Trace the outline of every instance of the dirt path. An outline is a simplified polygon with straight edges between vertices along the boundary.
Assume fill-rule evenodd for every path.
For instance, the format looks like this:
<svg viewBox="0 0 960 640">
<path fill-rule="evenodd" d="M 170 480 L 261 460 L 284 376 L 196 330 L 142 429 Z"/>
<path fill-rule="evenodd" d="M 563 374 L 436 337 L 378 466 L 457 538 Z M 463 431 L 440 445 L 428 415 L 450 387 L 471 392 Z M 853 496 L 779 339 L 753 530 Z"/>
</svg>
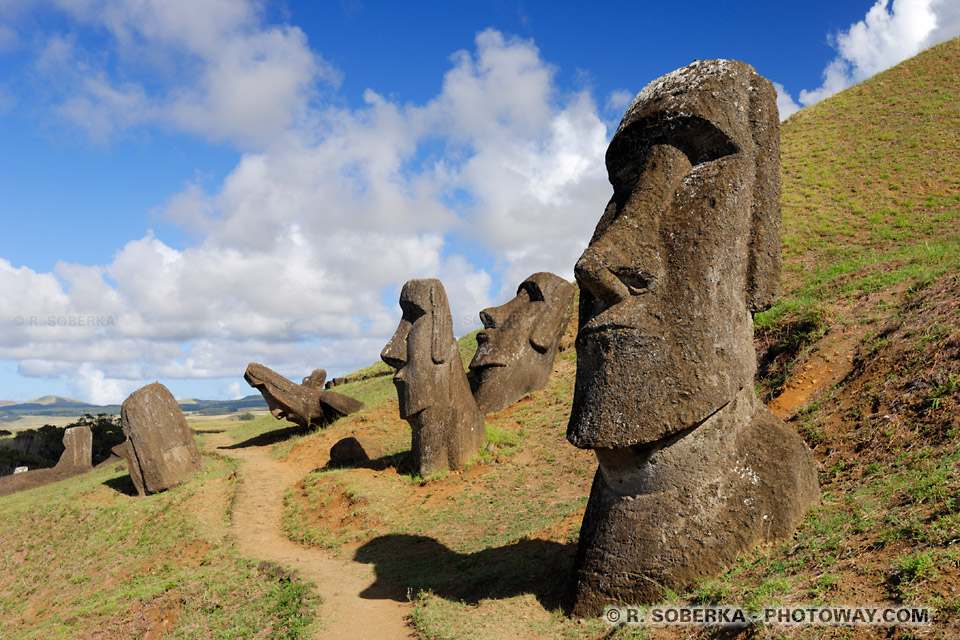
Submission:
<svg viewBox="0 0 960 640">
<path fill-rule="evenodd" d="M 337 638 L 391 640 L 405 640 L 418 637 L 409 625 L 410 605 L 387 597 L 377 599 L 363 598 L 360 594 L 376 580 L 370 565 L 334 558 L 324 551 L 300 546 L 284 536 L 281 529 L 282 504 L 285 491 L 301 479 L 310 469 L 301 465 L 281 463 L 270 457 L 268 447 L 224 448 L 232 443 L 226 434 L 212 434 L 209 443 L 220 453 L 243 461 L 238 471 L 240 480 L 237 497 L 233 508 L 231 531 L 242 553 L 249 557 L 272 561 L 296 571 L 315 582 L 323 600 L 318 613 L 323 626 L 315 636 L 324 640 Z"/>
</svg>

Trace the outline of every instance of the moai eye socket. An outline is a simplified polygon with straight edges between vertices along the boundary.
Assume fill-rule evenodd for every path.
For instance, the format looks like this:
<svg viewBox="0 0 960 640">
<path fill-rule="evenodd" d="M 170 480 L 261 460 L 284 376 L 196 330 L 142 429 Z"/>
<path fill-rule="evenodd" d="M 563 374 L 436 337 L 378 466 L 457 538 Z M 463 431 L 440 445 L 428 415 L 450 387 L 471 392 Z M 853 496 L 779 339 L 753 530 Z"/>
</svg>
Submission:
<svg viewBox="0 0 960 640">
<path fill-rule="evenodd" d="M 644 294 L 648 292 L 653 288 L 655 281 L 655 275 L 641 269 L 622 269 L 614 272 L 614 274 L 626 288 L 631 296 L 635 296 Z"/>
</svg>

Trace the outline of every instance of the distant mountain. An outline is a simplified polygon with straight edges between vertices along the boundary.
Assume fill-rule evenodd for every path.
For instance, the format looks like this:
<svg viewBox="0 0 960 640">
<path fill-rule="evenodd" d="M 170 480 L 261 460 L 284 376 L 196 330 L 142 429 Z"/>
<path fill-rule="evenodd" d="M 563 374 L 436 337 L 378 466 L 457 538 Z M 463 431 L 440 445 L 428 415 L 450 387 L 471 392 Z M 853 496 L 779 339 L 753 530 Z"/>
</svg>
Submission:
<svg viewBox="0 0 960 640">
<path fill-rule="evenodd" d="M 89 404 L 80 400 L 53 395 L 47 395 L 27 401 L 28 402 L 23 404 L 30 404 L 50 406 L 55 406 L 57 407 L 64 406 L 86 405 Z"/>
<path fill-rule="evenodd" d="M 17 402 L 13 401 L 6 400 L 2 400 L 1 402 L 0 400 L 0 407 L 17 404 Z"/>
<path fill-rule="evenodd" d="M 120 404 L 96 405 L 74 399 L 55 396 L 44 396 L 25 403 L 17 403 L 5 401 L 0 406 L 0 421 L 13 421 L 22 416 L 53 416 L 66 417 L 103 414 L 116 415 L 120 413 Z M 250 410 L 263 410 L 268 407 L 259 393 L 235 400 L 208 400 L 186 399 L 178 403 L 183 411 L 209 415 L 218 415 Z"/>
</svg>

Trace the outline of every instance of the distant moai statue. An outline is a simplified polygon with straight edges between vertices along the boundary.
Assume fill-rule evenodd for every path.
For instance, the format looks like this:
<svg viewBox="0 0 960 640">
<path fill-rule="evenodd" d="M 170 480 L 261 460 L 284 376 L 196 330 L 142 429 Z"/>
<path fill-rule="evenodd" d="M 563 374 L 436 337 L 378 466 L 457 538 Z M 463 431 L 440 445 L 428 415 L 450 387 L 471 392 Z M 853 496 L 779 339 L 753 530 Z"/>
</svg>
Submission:
<svg viewBox="0 0 960 640">
<path fill-rule="evenodd" d="M 474 396 L 482 414 L 496 412 L 511 405 L 524 395 L 544 388 L 548 383 L 561 338 L 570 320 L 575 292 L 574 286 L 559 276 L 545 271 L 530 275 L 520 284 L 515 297 L 501 306 L 484 309 L 479 314 L 485 330 L 477 335 L 478 348 L 469 366 Z"/>
<path fill-rule="evenodd" d="M 65 448 L 56 466 L 58 468 L 70 468 L 92 470 L 92 430 L 86 426 L 69 428 L 65 430 L 62 441 Z"/>
<path fill-rule="evenodd" d="M 279 420 L 286 420 L 305 428 L 324 426 L 357 411 L 363 407 L 363 403 L 345 395 L 336 392 L 323 390 L 326 373 L 323 369 L 314 370 L 310 375 L 302 379 L 304 384 L 297 384 L 260 363 L 250 363 L 243 376 L 247 383 L 261 393 L 272 415 Z"/>
<path fill-rule="evenodd" d="M 567 437 L 577 447 L 594 449 L 599 462 L 579 540 L 568 608 L 578 617 L 595 616 L 607 605 L 651 603 L 663 598 L 666 589 L 682 589 L 700 578 L 717 575 L 738 556 L 761 544 L 789 537 L 819 497 L 814 459 L 804 442 L 757 399 L 753 385 L 756 370 L 752 314 L 773 304 L 780 268 L 780 221 L 779 122 L 774 87 L 743 62 L 715 60 L 696 62 L 649 83 L 629 106 L 605 156 L 614 193 L 574 271 L 580 287 L 577 378 Z"/>
<path fill-rule="evenodd" d="M 422 476 L 436 471 L 461 469 L 470 457 L 478 452 L 486 441 L 484 421 L 471 392 L 453 332 L 448 300 L 442 283 L 435 279 L 415 279 L 407 282 L 402 289 L 399 302 L 402 312 L 402 317 L 395 334 L 382 351 L 380 359 L 396 370 L 393 380 L 397 390 L 400 416 L 410 423 L 412 431 L 412 454 L 414 470 Z"/>
</svg>

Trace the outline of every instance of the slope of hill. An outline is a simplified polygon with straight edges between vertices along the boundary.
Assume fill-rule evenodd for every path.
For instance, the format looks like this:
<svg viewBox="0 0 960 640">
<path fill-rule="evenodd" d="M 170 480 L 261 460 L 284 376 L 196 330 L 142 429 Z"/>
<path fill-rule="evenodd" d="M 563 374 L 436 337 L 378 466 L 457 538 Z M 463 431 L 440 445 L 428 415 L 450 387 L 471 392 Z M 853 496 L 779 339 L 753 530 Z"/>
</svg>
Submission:
<svg viewBox="0 0 960 640">
<path fill-rule="evenodd" d="M 781 301 L 756 319 L 761 390 L 807 441 L 817 458 L 823 499 L 790 542 L 742 557 L 728 573 L 670 597 L 672 603 L 711 603 L 752 608 L 785 605 L 918 605 L 936 609 L 932 626 L 921 628 L 750 628 L 737 637 L 960 637 L 960 277 L 958 273 L 960 214 L 960 39 L 945 43 L 795 116 L 784 124 L 782 146 L 785 265 Z M 558 610 L 596 463 L 593 453 L 572 448 L 564 438 L 576 367 L 573 318 L 548 387 L 487 418 L 488 448 L 463 472 L 416 478 L 407 467 L 410 429 L 398 416 L 396 396 L 389 377 L 375 377 L 336 388 L 367 403 L 363 409 L 321 431 L 289 437 L 289 426 L 266 416 L 230 428 L 240 447 L 271 446 L 279 460 L 314 470 L 288 491 L 282 525 L 290 538 L 372 566 L 379 582 L 364 598 L 405 592 L 412 601 L 411 621 L 422 638 L 729 638 L 732 632 L 698 628 L 612 630 L 600 621 L 570 621 Z M 350 434 L 377 439 L 385 454 L 369 464 L 338 468 L 328 463 L 330 445 Z M 48 520 L 62 527 L 63 513 L 48 515 L 27 508 L 23 497 L 17 504 L 0 500 L 0 538 L 15 536 L 26 521 L 38 532 Z M 95 488 L 72 499 L 88 497 L 96 503 L 78 508 L 76 532 L 103 538 L 100 502 L 126 518 L 133 508 Z M 43 622 L 29 623 L 30 608 L 43 606 L 44 589 L 33 581 L 16 604 L 0 605 L 0 613 L 17 615 L 18 631 L 43 636 Z M 98 592 L 100 600 L 79 609 L 73 635 L 91 635 L 110 614 L 110 595 Z M 206 593 L 192 576 L 186 587 L 173 581 L 168 594 L 153 586 L 142 594 L 144 607 Z M 241 594 L 226 592 L 203 599 L 211 618 L 235 609 Z M 0 561 L 0 580 L 42 567 L 31 552 L 24 567 Z M 180 514 L 176 492 L 142 504 L 164 505 L 167 520 Z M 207 619 L 191 604 L 180 604 L 194 627 Z M 477 345 L 472 335 L 460 340 L 465 363 Z M 190 637 L 193 627 L 177 623 L 176 633 Z M 70 557 L 82 557 L 85 549 L 72 547 Z"/>
</svg>

